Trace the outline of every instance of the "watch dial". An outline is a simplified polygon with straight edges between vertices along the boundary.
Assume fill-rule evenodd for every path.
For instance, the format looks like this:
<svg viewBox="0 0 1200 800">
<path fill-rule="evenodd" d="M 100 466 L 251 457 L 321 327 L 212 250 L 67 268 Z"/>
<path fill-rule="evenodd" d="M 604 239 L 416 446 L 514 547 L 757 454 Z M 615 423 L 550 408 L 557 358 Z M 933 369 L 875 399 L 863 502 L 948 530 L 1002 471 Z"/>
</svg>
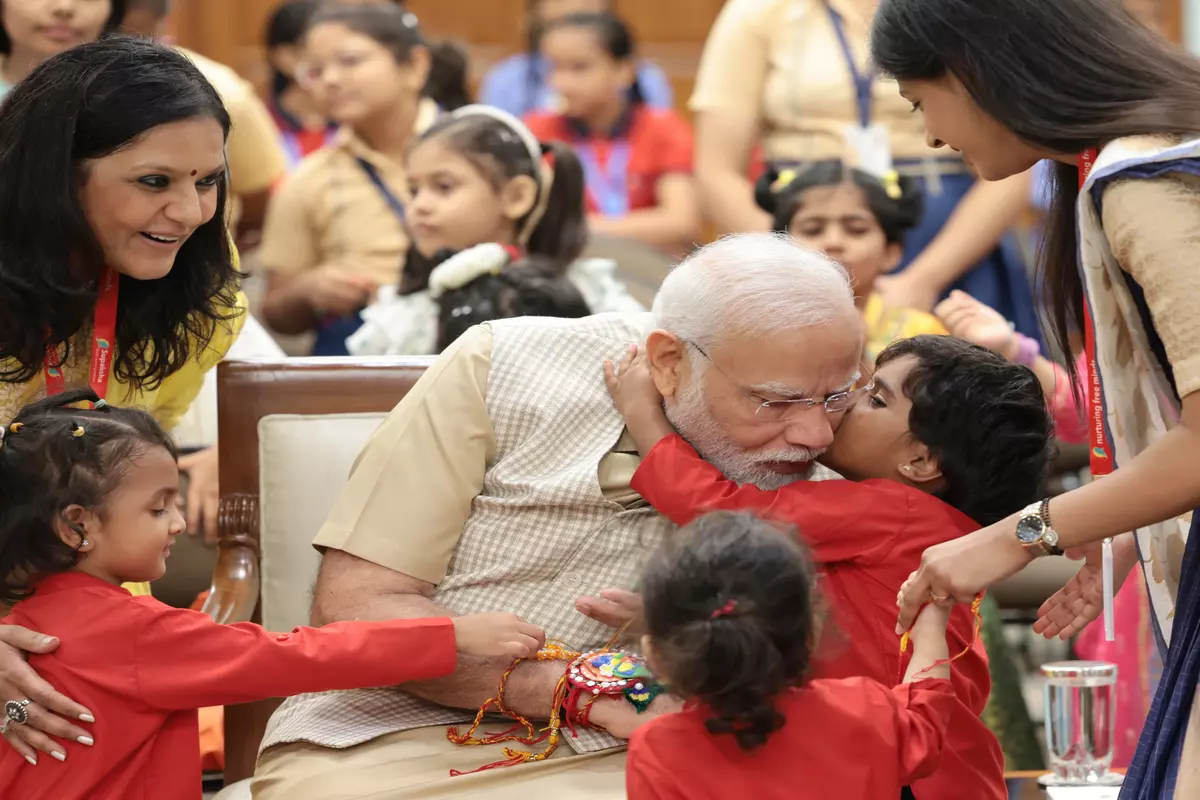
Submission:
<svg viewBox="0 0 1200 800">
<path fill-rule="evenodd" d="M 1037 542 L 1041 538 L 1044 531 L 1044 522 L 1038 517 L 1024 517 L 1017 522 L 1016 531 L 1017 538 L 1023 543 L 1030 544 Z"/>
</svg>

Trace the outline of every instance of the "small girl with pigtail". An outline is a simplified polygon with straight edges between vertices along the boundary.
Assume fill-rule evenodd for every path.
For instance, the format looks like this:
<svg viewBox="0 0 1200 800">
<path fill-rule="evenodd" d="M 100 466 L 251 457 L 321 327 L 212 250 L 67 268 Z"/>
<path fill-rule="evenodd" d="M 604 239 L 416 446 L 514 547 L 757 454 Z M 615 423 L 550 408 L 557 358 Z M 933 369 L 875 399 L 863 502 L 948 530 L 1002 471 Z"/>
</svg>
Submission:
<svg viewBox="0 0 1200 800">
<path fill-rule="evenodd" d="M 718 512 L 701 517 L 670 539 L 649 564 L 643 576 L 645 631 L 642 647 L 659 680 L 686 703 L 683 712 L 657 717 L 637 730 L 630 741 L 627 765 L 628 800 L 722 800 L 735 797 L 787 800 L 894 800 L 908 784 L 933 772 L 938 765 L 955 700 L 950 678 L 946 632 L 949 610 L 932 604 L 921 613 L 911 632 L 912 658 L 902 683 L 891 688 L 869 678 L 805 679 L 822 623 L 813 567 L 795 534 L 743 512 Z"/>
<path fill-rule="evenodd" d="M 364 324 L 346 343 L 354 355 L 420 355 L 439 353 L 471 325 L 514 316 L 581 317 L 595 312 L 644 310 L 615 277 L 612 261 L 580 258 L 587 241 L 583 170 L 577 155 L 565 144 L 540 142 L 521 121 L 497 108 L 467 106 L 441 118 L 416 141 L 405 160 L 410 196 L 405 220 L 412 240 L 399 286 L 382 288 L 375 302 L 362 313 Z"/>
<path fill-rule="evenodd" d="M 52 686 L 85 706 L 91 734 L 47 751 L 52 758 L 38 760 L 26 724 L 42 711 L 28 698 L 4 697 L 0 732 L 12 747 L 0 749 L 0 797 L 78 799 L 156 797 L 200 800 L 198 708 L 313 692 L 390 685 L 448 675 L 455 669 L 457 652 L 486 657 L 526 657 L 544 645 L 544 632 L 508 613 L 448 618 L 336 623 L 320 628 L 299 628 L 288 634 L 273 634 L 252 623 L 218 624 L 200 612 L 169 607 L 149 596 L 133 597 L 121 584 L 153 581 L 163 575 L 172 545 L 186 527 L 178 506 L 179 471 L 173 441 L 146 412 L 105 406 L 90 389 L 57 394 L 25 408 L 0 432 L 0 605 L 16 605 L 3 621 L 37 630 L 61 642 L 52 653 L 30 656 L 30 665 Z M 84 400 L 97 405 L 89 410 L 73 407 Z"/>
</svg>

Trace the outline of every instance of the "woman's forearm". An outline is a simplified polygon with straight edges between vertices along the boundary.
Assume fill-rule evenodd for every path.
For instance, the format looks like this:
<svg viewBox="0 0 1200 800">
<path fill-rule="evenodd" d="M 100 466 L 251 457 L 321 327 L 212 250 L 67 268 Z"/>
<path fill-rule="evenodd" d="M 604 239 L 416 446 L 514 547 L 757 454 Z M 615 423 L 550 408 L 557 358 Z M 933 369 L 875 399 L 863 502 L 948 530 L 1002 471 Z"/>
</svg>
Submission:
<svg viewBox="0 0 1200 800">
<path fill-rule="evenodd" d="M 1059 546 L 1066 549 L 1094 542 L 1179 516 L 1200 506 L 1200 434 L 1184 424 L 1169 432 L 1128 463 L 1107 476 L 1052 499 L 1050 503 L 1051 522 L 1059 535 Z"/>
<path fill-rule="evenodd" d="M 759 208 L 754 201 L 754 187 L 747 178 L 730 169 L 714 165 L 706 169 L 700 169 L 698 164 L 696 176 L 704 212 L 722 234 L 729 233 L 770 231 L 772 222 L 771 215 Z"/>
<path fill-rule="evenodd" d="M 977 181 L 959 203 L 938 234 L 905 271 L 907 278 L 925 284 L 935 295 L 940 295 L 990 253 L 1028 207 L 1031 188 L 1030 172 L 1026 172 L 995 182 Z"/>
</svg>

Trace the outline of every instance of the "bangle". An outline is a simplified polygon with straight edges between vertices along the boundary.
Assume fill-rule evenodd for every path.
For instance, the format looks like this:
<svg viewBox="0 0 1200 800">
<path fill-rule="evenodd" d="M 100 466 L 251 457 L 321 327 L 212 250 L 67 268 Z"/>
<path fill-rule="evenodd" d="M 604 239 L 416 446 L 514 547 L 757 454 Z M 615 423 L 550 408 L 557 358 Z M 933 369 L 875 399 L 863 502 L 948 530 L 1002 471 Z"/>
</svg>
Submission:
<svg viewBox="0 0 1200 800">
<path fill-rule="evenodd" d="M 1040 355 L 1040 347 L 1037 341 L 1018 332 L 1013 332 L 1017 343 L 1017 349 L 1012 359 L 1016 363 L 1031 367 Z"/>
</svg>

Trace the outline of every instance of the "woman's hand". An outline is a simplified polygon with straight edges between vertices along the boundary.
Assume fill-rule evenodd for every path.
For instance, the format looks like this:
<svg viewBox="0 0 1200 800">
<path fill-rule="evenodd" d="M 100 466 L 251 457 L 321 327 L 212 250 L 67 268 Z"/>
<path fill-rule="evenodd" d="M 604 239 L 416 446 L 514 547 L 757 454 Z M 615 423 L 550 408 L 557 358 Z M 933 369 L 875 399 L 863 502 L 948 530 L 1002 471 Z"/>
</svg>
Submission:
<svg viewBox="0 0 1200 800">
<path fill-rule="evenodd" d="M 582 597 L 576 600 L 576 608 L 581 614 L 614 628 L 620 629 L 627 625 L 626 632 L 627 636 L 640 636 L 644 631 L 643 608 L 642 596 L 638 593 L 617 589 L 608 589 L 600 592 L 600 598 Z"/>
<path fill-rule="evenodd" d="M 179 461 L 179 469 L 189 475 L 187 496 L 185 502 L 188 532 L 192 534 L 203 532 L 205 543 L 211 545 L 216 543 L 218 538 L 218 516 L 220 499 L 218 449 L 214 446 L 183 457 Z"/>
<path fill-rule="evenodd" d="M 1065 586 L 1042 604 L 1038 612 L 1038 618 L 1033 627 L 1033 631 L 1049 639 L 1056 637 L 1065 640 L 1079 633 L 1103 612 L 1102 541 L 1068 551 L 1066 556 L 1073 559 L 1084 558 L 1084 564 Z M 1113 539 L 1113 591 L 1115 595 L 1137 562 L 1136 544 L 1131 532 Z"/>
<path fill-rule="evenodd" d="M 94 743 L 87 731 L 72 724 L 67 720 L 78 720 L 89 723 L 95 721 L 89 710 L 54 690 L 26 662 L 26 653 L 42 654 L 52 652 L 59 646 L 59 640 L 15 625 L 0 625 L 0 704 L 10 701 L 31 700 L 26 709 L 28 720 L 22 725 L 0 720 L 4 730 L 3 738 L 31 764 L 36 764 L 38 750 L 65 761 L 65 749 L 49 737 L 74 741 L 90 747 Z"/>
<path fill-rule="evenodd" d="M 934 308 L 934 313 L 946 327 L 950 334 L 989 349 L 1011 360 L 1017 355 L 1017 341 L 1011 325 L 1000 313 L 964 292 L 956 290 Z"/>
<path fill-rule="evenodd" d="M 927 601 L 944 602 L 948 598 L 961 603 L 970 603 L 978 593 L 1019 571 L 1032 560 L 1032 555 L 1023 548 L 1015 536 L 1016 514 L 986 528 L 925 550 L 918 570 L 910 575 L 898 594 L 899 615 L 897 633 L 902 633 L 911 627 L 922 605 Z"/>
<path fill-rule="evenodd" d="M 895 308 L 913 309 L 927 312 L 931 312 L 938 300 L 940 290 L 929 286 L 904 272 L 896 275 L 881 276 L 875 280 L 874 289 L 881 297 L 885 305 Z"/>
<path fill-rule="evenodd" d="M 378 287 L 374 281 L 366 277 L 348 273 L 343 268 L 332 266 L 323 266 L 305 273 L 298 278 L 301 283 L 300 290 L 312 309 L 319 314 L 329 314 L 337 316 L 344 316 L 356 313 L 371 302 Z"/>
</svg>

